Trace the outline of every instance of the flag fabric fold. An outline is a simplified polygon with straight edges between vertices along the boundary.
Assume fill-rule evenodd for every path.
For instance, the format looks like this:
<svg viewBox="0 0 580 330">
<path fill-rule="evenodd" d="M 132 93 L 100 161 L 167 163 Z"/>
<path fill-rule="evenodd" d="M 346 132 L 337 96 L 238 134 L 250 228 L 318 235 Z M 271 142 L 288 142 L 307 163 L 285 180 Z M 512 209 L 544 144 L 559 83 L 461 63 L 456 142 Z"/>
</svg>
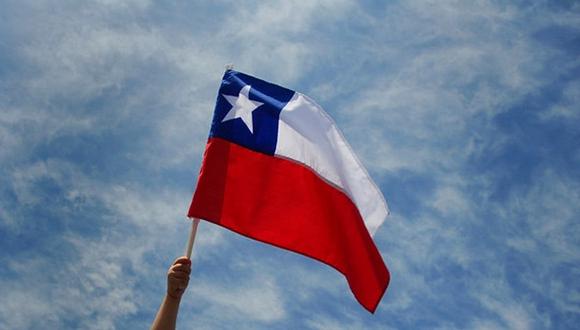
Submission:
<svg viewBox="0 0 580 330">
<path fill-rule="evenodd" d="M 195 192 L 187 216 L 206 220 L 248 237 L 316 259 L 336 269 L 344 275 L 355 297 L 367 310 L 374 312 L 389 283 L 390 275 L 371 237 L 389 214 L 388 207 L 380 191 L 371 179 L 332 120 L 321 107 L 305 95 L 233 70 L 226 70 L 218 93 L 214 115 Z"/>
</svg>

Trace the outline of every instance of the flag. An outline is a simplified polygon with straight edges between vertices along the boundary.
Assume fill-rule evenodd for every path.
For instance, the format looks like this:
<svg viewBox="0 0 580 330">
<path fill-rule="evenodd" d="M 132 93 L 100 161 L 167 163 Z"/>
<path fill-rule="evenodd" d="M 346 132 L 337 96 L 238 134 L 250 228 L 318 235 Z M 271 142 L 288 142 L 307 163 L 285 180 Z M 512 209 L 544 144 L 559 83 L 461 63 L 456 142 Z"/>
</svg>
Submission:
<svg viewBox="0 0 580 330">
<path fill-rule="evenodd" d="M 233 70 L 226 70 L 218 94 L 212 123 L 197 184 L 188 214 L 189 218 L 200 218 L 224 227 L 247 237 L 310 257 L 331 266 L 344 275 L 356 299 L 373 314 L 389 283 L 390 275 L 372 239 L 373 235 L 389 213 L 387 205 L 382 195 L 328 114 L 317 104 L 305 95 Z"/>
</svg>

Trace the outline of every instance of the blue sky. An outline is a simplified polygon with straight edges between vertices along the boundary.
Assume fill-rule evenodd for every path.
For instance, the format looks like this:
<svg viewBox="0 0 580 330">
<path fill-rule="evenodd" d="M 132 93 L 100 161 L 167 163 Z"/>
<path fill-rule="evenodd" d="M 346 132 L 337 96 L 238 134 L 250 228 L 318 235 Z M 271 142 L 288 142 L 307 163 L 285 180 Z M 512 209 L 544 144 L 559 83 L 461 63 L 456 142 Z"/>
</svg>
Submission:
<svg viewBox="0 0 580 330">
<path fill-rule="evenodd" d="M 339 0 L 251 2 L 217 1 L 196 2 L 131 0 L 47 1 L 0 0 L 0 306 L 0 329 L 147 329 L 164 294 L 166 269 L 173 259 L 183 253 L 190 225 L 185 218 L 195 182 L 224 65 L 233 62 L 236 69 L 305 93 L 320 103 L 334 118 L 388 200 L 392 213 L 374 238 L 392 274 L 391 284 L 374 316 L 358 305 L 340 274 L 321 263 L 243 238 L 207 223 L 200 225 L 190 286 L 182 304 L 178 326 L 183 329 L 282 329 L 297 328 L 320 329 L 571 329 L 580 324 L 580 6 L 574 1 L 357 1 Z"/>
</svg>

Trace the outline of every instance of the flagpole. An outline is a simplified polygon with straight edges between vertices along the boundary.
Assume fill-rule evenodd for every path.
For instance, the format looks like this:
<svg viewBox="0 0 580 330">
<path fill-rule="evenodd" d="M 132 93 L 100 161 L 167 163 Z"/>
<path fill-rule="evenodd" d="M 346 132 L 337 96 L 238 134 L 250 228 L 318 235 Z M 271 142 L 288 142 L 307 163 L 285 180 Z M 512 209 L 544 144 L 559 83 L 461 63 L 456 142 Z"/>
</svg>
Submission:
<svg viewBox="0 0 580 330">
<path fill-rule="evenodd" d="M 200 219 L 196 218 L 192 218 L 192 225 L 190 233 L 188 242 L 187 244 L 185 256 L 189 259 L 191 259 L 191 256 L 197 230 Z"/>
</svg>

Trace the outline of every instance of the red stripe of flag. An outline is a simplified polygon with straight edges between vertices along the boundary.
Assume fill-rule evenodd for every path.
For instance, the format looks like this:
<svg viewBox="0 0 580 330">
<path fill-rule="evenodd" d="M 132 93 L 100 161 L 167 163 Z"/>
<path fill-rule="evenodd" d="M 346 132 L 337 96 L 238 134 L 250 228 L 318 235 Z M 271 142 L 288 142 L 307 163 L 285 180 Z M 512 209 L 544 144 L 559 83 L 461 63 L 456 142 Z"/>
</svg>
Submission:
<svg viewBox="0 0 580 330">
<path fill-rule="evenodd" d="M 188 216 L 207 220 L 250 238 L 296 252 L 323 262 L 341 272 L 346 278 L 357 300 L 369 311 L 374 312 L 389 283 L 390 275 L 379 253 L 372 240 L 355 205 L 342 191 L 324 181 L 308 168 L 289 160 L 253 151 L 214 136 L 208 141 L 198 182 Z"/>
</svg>

